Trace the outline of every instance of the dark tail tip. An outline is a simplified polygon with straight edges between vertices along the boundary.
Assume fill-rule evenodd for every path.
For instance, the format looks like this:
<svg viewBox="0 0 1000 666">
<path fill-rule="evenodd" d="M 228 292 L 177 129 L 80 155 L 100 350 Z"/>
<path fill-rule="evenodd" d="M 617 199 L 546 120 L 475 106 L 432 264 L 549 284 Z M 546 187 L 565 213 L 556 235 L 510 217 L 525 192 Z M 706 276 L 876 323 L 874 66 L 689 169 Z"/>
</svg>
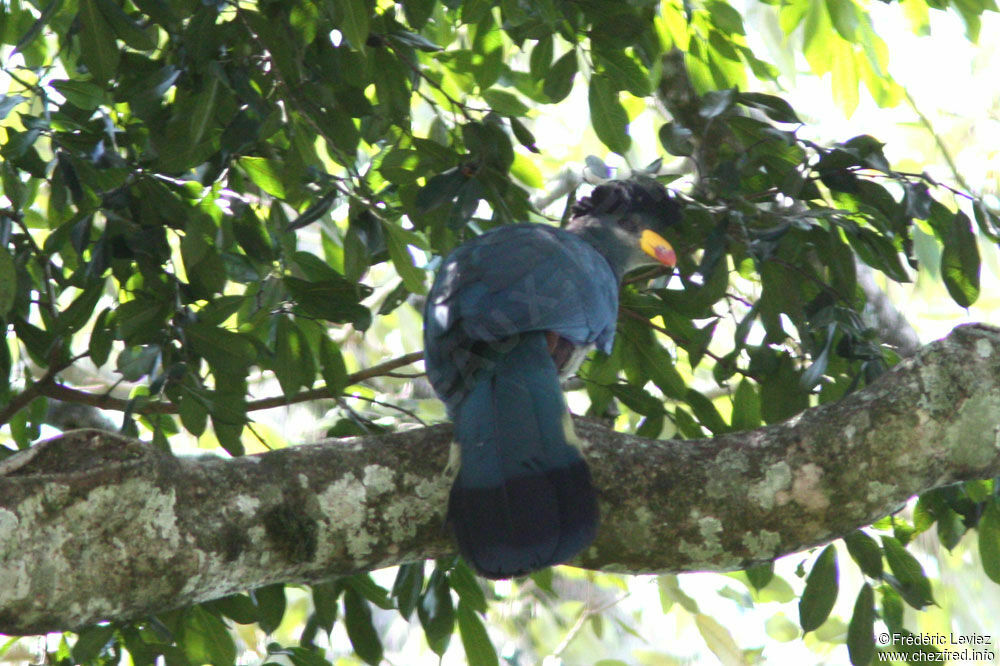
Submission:
<svg viewBox="0 0 1000 666">
<path fill-rule="evenodd" d="M 461 476 L 452 487 L 449 504 L 449 515 L 462 555 L 479 574 L 487 578 L 500 579 L 519 576 L 569 560 L 590 544 L 595 537 L 598 521 L 597 501 L 589 470 L 582 458 L 578 458 L 567 465 L 531 473 L 523 477 L 504 479 L 501 484 L 491 487 L 470 487 L 461 483 Z"/>
</svg>

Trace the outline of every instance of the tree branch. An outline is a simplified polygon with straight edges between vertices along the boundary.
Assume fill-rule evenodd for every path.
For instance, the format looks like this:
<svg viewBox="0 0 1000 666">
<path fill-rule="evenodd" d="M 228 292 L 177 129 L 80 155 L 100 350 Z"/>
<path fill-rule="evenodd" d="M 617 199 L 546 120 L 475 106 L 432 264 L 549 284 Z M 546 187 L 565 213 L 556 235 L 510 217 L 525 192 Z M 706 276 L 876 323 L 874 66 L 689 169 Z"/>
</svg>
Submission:
<svg viewBox="0 0 1000 666">
<path fill-rule="evenodd" d="M 453 553 L 453 545 L 443 523 L 450 479 L 443 476 L 451 430 L 446 424 L 380 436 L 328 441 L 235 459 L 175 457 L 133 440 L 95 431 L 71 432 L 0 462 L 0 633 L 20 634 L 72 628 L 98 621 L 133 618 L 279 581 L 309 583 L 340 575 Z M 575 563 L 590 568 L 632 573 L 736 569 L 832 540 L 897 509 L 914 494 L 953 482 L 1000 475 L 1000 329 L 977 325 L 961 327 L 902 362 L 870 387 L 776 425 L 694 441 L 657 441 L 616 433 L 579 418 L 576 422 L 600 495 L 602 522 L 597 541 Z"/>
<path fill-rule="evenodd" d="M 71 402 L 108 410 L 128 411 L 131 400 L 115 397 L 107 393 L 96 394 L 53 382 L 51 376 L 47 375 L 48 381 L 39 381 L 35 396 L 40 395 L 67 402 Z M 322 399 L 330 399 L 340 397 L 325 386 L 309 389 L 288 396 L 280 395 L 247 402 L 247 412 L 279 407 Z M 388 375 L 395 369 L 406 366 L 421 360 L 424 356 L 422 351 L 407 354 L 348 375 L 346 382 L 347 387 L 375 377 Z M 162 401 L 152 401 L 133 411 L 138 414 L 178 414 L 178 406 L 172 402 Z M 11 409 L 4 409 L 0 414 L 5 414 Z"/>
</svg>

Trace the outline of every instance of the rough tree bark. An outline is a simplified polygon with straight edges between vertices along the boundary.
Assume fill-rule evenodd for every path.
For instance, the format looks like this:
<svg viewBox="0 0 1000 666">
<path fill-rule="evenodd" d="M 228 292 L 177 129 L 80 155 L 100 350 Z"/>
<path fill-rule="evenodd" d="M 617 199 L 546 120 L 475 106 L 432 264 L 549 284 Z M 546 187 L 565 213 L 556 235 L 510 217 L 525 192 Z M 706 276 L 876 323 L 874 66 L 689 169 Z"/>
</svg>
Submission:
<svg viewBox="0 0 1000 666">
<path fill-rule="evenodd" d="M 449 480 L 444 474 L 451 428 L 436 426 L 376 437 L 329 441 L 231 460 L 210 456 L 179 459 L 135 441 L 97 431 L 71 432 L 0 462 L 0 633 L 20 634 L 71 628 L 98 621 L 133 618 L 279 581 L 307 582 L 450 553 L 454 548 L 443 524 Z M 653 441 L 616 433 L 584 420 L 576 421 L 600 493 L 602 524 L 597 541 L 577 562 L 580 566 L 625 572 L 729 570 L 832 540 L 897 509 L 915 493 L 953 482 L 1000 475 L 1000 329 L 977 325 L 961 327 L 903 362 L 870 387 L 835 403 L 813 408 L 784 423 L 700 441 Z"/>
</svg>

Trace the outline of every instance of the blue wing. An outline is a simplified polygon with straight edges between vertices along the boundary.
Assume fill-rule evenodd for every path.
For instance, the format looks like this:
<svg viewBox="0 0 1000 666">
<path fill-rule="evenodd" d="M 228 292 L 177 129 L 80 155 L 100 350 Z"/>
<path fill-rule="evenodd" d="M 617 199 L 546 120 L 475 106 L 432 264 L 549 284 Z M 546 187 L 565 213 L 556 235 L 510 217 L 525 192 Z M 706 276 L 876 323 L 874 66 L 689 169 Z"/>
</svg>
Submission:
<svg viewBox="0 0 1000 666">
<path fill-rule="evenodd" d="M 452 411 L 470 391 L 481 368 L 507 351 L 505 344 L 519 334 L 534 331 L 551 331 L 579 346 L 595 345 L 609 354 L 613 343 L 618 304 L 618 282 L 605 258 L 579 236 L 555 227 L 528 224 L 499 227 L 461 246 L 445 259 L 428 297 L 425 312 L 425 358 L 429 379 Z"/>
</svg>

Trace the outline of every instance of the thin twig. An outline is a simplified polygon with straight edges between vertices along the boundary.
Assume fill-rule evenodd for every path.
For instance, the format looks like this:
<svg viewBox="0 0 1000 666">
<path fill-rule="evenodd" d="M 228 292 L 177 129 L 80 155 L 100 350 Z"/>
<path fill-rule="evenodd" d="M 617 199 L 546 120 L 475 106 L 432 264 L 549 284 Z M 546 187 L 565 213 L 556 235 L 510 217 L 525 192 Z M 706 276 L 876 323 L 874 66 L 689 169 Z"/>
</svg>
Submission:
<svg viewBox="0 0 1000 666">
<path fill-rule="evenodd" d="M 577 620 L 560 643 L 556 647 L 552 652 L 552 656 L 558 658 L 576 636 L 582 629 L 587 620 L 596 615 L 602 613 L 608 609 L 617 605 L 631 594 L 630 592 L 625 592 L 613 600 L 595 608 L 584 608 L 581 612 Z"/>
<path fill-rule="evenodd" d="M 55 383 L 50 380 L 47 384 L 38 387 L 37 394 L 65 401 L 83 404 L 103 409 L 127 412 L 131 401 L 106 394 L 96 394 Z M 274 396 L 249 402 L 246 407 L 248 412 L 285 406 L 314 400 L 340 397 L 325 386 L 306 390 L 290 396 Z M 388 375 L 392 370 L 409 365 L 422 359 L 424 352 L 414 352 L 348 375 L 346 383 L 351 385 L 376 377 Z M 139 414 L 178 414 L 178 406 L 174 403 L 163 401 L 151 401 L 135 412 Z M 0 413 L 1 417 L 9 411 L 9 406 Z M 0 424 L 6 422 L 0 419 Z"/>
<path fill-rule="evenodd" d="M 4 425 L 19 411 L 25 407 L 36 398 L 46 395 L 49 385 L 53 384 L 56 374 L 69 367 L 78 360 L 87 356 L 87 354 L 82 354 L 70 358 L 61 363 L 51 365 L 39 379 L 28 386 L 20 393 L 12 398 L 10 402 L 0 411 L 0 426 Z"/>
</svg>

